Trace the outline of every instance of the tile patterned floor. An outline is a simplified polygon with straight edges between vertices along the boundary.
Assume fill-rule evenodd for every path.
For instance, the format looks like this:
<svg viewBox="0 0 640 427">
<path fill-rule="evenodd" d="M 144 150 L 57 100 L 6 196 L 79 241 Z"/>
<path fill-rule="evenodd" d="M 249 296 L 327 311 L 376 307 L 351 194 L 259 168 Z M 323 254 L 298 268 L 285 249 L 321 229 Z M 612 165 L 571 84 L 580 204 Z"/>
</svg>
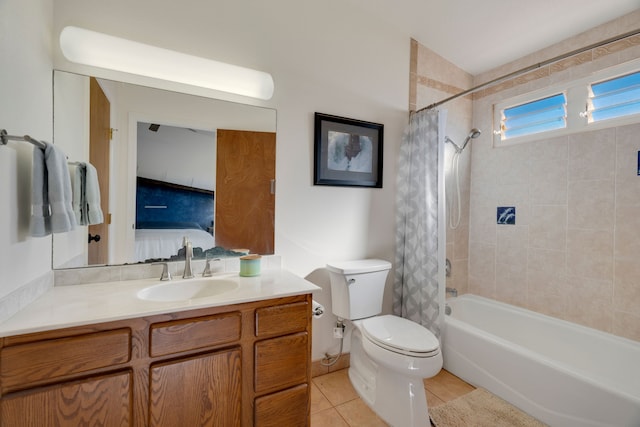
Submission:
<svg viewBox="0 0 640 427">
<path fill-rule="evenodd" d="M 311 399 L 311 427 L 385 427 L 388 425 L 378 417 L 358 396 L 350 382 L 346 369 L 336 371 L 312 378 Z M 475 388 L 444 369 L 437 375 L 424 381 L 429 407 L 435 407 L 472 391 Z"/>
</svg>

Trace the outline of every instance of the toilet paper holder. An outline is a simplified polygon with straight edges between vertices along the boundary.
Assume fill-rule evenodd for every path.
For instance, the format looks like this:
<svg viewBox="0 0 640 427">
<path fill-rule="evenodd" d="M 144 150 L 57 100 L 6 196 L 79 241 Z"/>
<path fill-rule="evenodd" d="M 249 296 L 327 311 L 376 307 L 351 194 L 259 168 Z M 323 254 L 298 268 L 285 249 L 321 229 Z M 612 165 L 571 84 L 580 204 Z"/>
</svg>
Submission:
<svg viewBox="0 0 640 427">
<path fill-rule="evenodd" d="M 314 300 L 312 302 L 312 314 L 314 318 L 319 318 L 324 314 L 325 308 L 321 304 Z"/>
</svg>

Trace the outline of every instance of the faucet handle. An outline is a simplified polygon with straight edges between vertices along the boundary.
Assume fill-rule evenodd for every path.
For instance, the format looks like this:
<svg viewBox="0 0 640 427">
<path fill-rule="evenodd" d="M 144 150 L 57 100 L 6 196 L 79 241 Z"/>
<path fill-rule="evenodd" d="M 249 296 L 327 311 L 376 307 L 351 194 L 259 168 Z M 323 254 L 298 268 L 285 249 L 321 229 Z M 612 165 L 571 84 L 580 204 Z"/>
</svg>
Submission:
<svg viewBox="0 0 640 427">
<path fill-rule="evenodd" d="M 212 276 L 211 265 L 210 266 L 211 261 L 221 261 L 221 259 L 219 258 L 207 258 L 204 270 L 202 274 L 203 277 L 210 277 Z"/>
<path fill-rule="evenodd" d="M 152 265 L 163 265 L 163 270 L 161 274 L 160 280 L 163 281 L 167 281 L 172 280 L 171 274 L 170 273 L 168 269 L 168 263 L 166 262 L 159 262 L 157 263 L 152 263 Z"/>
</svg>

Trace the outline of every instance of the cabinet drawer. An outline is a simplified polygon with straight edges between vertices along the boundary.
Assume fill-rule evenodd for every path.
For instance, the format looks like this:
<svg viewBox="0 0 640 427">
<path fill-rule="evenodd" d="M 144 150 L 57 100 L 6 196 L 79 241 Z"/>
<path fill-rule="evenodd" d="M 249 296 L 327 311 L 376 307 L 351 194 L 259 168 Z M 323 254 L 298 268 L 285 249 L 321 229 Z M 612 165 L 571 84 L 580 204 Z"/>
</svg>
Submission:
<svg viewBox="0 0 640 427">
<path fill-rule="evenodd" d="M 308 426 L 310 409 L 309 400 L 309 393 L 307 384 L 303 384 L 295 387 L 261 397 L 255 399 L 255 427 Z"/>
<path fill-rule="evenodd" d="M 259 394 L 282 389 L 307 382 L 308 376 L 309 358 L 308 333 L 304 332 L 261 341 L 255 344 L 255 361 L 254 382 L 255 392 Z"/>
<path fill-rule="evenodd" d="M 23 344 L 3 348 L 0 354 L 0 369 L 3 387 L 5 391 L 17 385 L 21 386 L 31 383 L 61 377 L 128 362 L 131 354 L 131 332 L 129 328 L 108 331 L 70 337 Z"/>
<path fill-rule="evenodd" d="M 185 351 L 219 345 L 239 340 L 241 336 L 241 316 L 240 311 L 189 319 L 152 324 L 150 334 L 150 353 L 152 357 L 173 354 Z"/>
<path fill-rule="evenodd" d="M 255 319 L 256 337 L 279 335 L 306 330 L 311 315 L 309 305 L 307 302 L 292 303 L 256 309 Z"/>
</svg>

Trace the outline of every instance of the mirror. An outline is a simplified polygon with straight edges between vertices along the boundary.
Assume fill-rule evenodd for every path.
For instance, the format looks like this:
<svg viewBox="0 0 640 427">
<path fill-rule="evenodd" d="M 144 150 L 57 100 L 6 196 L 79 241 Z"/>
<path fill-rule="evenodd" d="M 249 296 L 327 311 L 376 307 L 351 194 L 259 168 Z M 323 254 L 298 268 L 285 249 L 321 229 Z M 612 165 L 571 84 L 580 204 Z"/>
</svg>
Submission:
<svg viewBox="0 0 640 427">
<path fill-rule="evenodd" d="M 54 75 L 54 142 L 67 154 L 72 183 L 79 182 L 81 163 L 91 163 L 97 172 L 104 223 L 81 225 L 69 233 L 55 234 L 53 238 L 53 269 L 98 265 L 117 265 L 167 259 L 167 252 L 157 255 L 152 251 L 136 255 L 141 240 L 147 239 L 147 246 L 167 246 L 165 235 L 173 234 L 171 245 L 181 247 L 183 237 L 188 235 L 194 247 L 194 257 L 238 256 L 247 252 L 273 254 L 273 244 L 276 110 L 219 100 L 86 76 L 55 70 Z"/>
</svg>

